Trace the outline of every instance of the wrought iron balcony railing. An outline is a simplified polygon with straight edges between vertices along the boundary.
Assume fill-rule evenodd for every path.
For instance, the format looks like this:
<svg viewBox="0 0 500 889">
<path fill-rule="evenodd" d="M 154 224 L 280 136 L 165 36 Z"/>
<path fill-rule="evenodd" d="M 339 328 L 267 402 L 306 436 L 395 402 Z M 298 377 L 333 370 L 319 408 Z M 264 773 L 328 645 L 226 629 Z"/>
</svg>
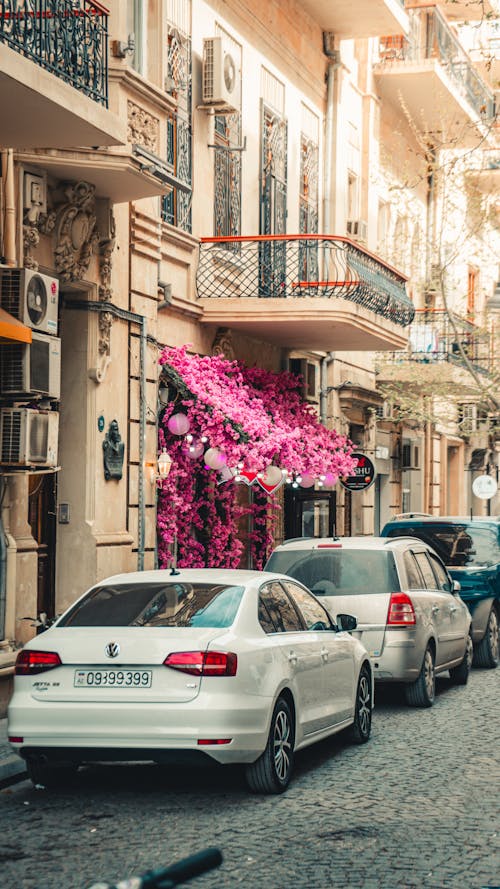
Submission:
<svg viewBox="0 0 500 889">
<path fill-rule="evenodd" d="M 414 307 L 405 290 L 406 277 L 354 242 L 342 237 L 309 234 L 305 235 L 272 235 L 248 237 L 202 238 L 197 276 L 197 292 L 199 298 L 243 298 L 256 297 L 272 299 L 298 300 L 305 297 L 322 298 L 342 298 L 361 305 L 402 326 L 409 324 L 414 316 Z"/>
<path fill-rule="evenodd" d="M 473 322 L 453 314 L 453 324 L 446 310 L 416 309 L 415 319 L 409 330 L 408 346 L 406 350 L 384 354 L 383 360 L 393 363 L 403 363 L 414 362 L 424 364 L 433 364 L 445 362 L 460 368 L 467 367 L 463 354 L 477 372 L 484 375 L 493 371 L 493 348 L 491 332 L 479 329 Z"/>
<path fill-rule="evenodd" d="M 19 53 L 68 83 L 95 101 L 108 107 L 108 10 L 95 0 L 0 0 L 0 40 Z"/>
<path fill-rule="evenodd" d="M 495 100 L 493 92 L 478 73 L 465 50 L 438 8 L 434 6 L 408 10 L 410 18 L 410 33 L 408 38 L 401 36 L 381 37 L 380 42 L 380 63 L 388 65 L 398 62 L 419 63 L 429 60 L 435 59 L 446 72 L 457 90 L 466 99 L 477 115 L 486 121 L 493 120 L 495 113 Z"/>
</svg>

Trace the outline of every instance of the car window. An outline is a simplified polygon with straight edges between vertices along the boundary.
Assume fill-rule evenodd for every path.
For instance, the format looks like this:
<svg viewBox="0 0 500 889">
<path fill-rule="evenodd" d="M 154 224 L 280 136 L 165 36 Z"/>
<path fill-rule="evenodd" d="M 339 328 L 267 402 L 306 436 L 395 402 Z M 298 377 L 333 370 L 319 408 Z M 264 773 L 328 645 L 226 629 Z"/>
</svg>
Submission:
<svg viewBox="0 0 500 889">
<path fill-rule="evenodd" d="M 499 531 L 497 525 L 478 522 L 426 522 L 421 524 L 417 522 L 393 527 L 386 532 L 388 537 L 411 536 L 419 538 L 433 548 L 446 566 L 450 567 L 489 566 L 493 565 L 500 561 Z"/>
<path fill-rule="evenodd" d="M 415 552 L 415 558 L 421 571 L 424 582 L 424 587 L 430 590 L 434 590 L 437 588 L 434 574 L 426 552 Z"/>
<path fill-rule="evenodd" d="M 317 596 L 356 595 L 363 593 L 389 593 L 398 588 L 398 578 L 392 552 L 382 550 L 344 549 L 340 546 L 332 549 L 313 549 L 309 551 L 288 549 L 272 554 L 266 566 L 266 570 L 280 571 L 301 582 Z"/>
<path fill-rule="evenodd" d="M 304 627 L 297 611 L 280 583 L 274 582 L 263 586 L 259 593 L 259 620 L 261 620 L 261 614 L 267 614 L 272 622 L 275 632 L 288 632 L 303 631 Z M 267 632 L 269 631 L 263 625 L 263 629 Z"/>
<path fill-rule="evenodd" d="M 445 568 L 432 552 L 427 554 L 435 574 L 438 588 L 448 592 L 451 592 L 451 587 L 450 580 Z"/>
<path fill-rule="evenodd" d="M 403 553 L 403 560 L 407 578 L 408 588 L 410 590 L 417 590 L 425 588 L 424 582 L 414 554 L 411 550 L 408 550 Z"/>
<path fill-rule="evenodd" d="M 149 627 L 203 627 L 224 628 L 233 624 L 245 587 L 219 584 L 162 582 L 158 583 L 103 585 L 91 591 L 62 617 L 57 626 L 126 626 Z"/>
<path fill-rule="evenodd" d="M 313 596 L 301 587 L 289 581 L 283 581 L 283 585 L 300 611 L 307 629 L 318 631 L 332 629 L 332 622 L 327 612 Z"/>
</svg>

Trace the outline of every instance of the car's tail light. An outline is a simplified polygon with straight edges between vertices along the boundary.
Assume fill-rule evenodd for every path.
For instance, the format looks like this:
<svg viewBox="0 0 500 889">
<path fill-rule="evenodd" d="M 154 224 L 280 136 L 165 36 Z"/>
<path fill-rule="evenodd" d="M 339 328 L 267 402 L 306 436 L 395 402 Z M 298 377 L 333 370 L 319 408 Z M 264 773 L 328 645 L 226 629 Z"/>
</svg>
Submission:
<svg viewBox="0 0 500 889">
<path fill-rule="evenodd" d="M 225 738 L 221 739 L 198 739 L 197 743 L 199 746 L 220 745 L 224 745 L 232 742 L 232 738 Z"/>
<path fill-rule="evenodd" d="M 230 652 L 204 651 L 191 651 L 187 652 L 174 652 L 168 655 L 163 662 L 165 666 L 194 675 L 201 676 L 235 676 L 237 671 L 237 654 Z"/>
<path fill-rule="evenodd" d="M 62 664 L 60 657 L 56 652 L 29 650 L 24 649 L 18 654 L 15 665 L 15 675 L 36 675 L 52 669 Z"/>
<path fill-rule="evenodd" d="M 387 620 L 387 626 L 410 626 L 416 624 L 416 617 L 413 604 L 409 596 L 403 592 L 394 592 L 391 595 L 388 611 Z"/>
</svg>

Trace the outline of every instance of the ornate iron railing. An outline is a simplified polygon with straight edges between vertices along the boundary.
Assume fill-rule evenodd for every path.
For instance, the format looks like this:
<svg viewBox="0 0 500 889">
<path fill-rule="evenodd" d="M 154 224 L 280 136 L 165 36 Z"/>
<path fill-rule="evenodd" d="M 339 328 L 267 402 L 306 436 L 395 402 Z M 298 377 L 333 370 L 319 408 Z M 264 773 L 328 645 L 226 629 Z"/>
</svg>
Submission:
<svg viewBox="0 0 500 889">
<path fill-rule="evenodd" d="M 199 298 L 248 297 L 275 298 L 293 300 L 306 297 L 321 298 L 342 298 L 361 305 L 402 326 L 409 324 L 414 316 L 414 307 L 405 290 L 406 277 L 352 241 L 341 236 L 309 235 L 276 235 L 224 238 L 201 238 L 197 277 L 197 293 Z M 317 272 L 317 277 L 311 280 L 310 270 Z M 236 244 L 238 252 L 233 252 Z"/>
<path fill-rule="evenodd" d="M 396 36 L 384 37 L 380 38 L 380 63 L 388 65 L 398 62 L 420 63 L 427 60 L 436 59 L 452 81 L 457 91 L 461 93 L 472 107 L 477 115 L 486 121 L 495 119 L 495 100 L 494 95 L 477 71 L 466 52 L 439 9 L 431 6 L 417 9 L 408 10 L 410 18 L 410 37 Z"/>
<path fill-rule="evenodd" d="M 16 51 L 71 85 L 95 101 L 108 107 L 108 10 L 98 2 L 90 0 L 0 0 L 0 40 Z"/>
<path fill-rule="evenodd" d="M 437 310 L 417 309 L 414 321 L 410 329 L 407 350 L 390 353 L 384 352 L 383 360 L 392 363 L 409 363 L 433 364 L 444 362 L 462 368 L 466 366 L 464 354 L 477 373 L 488 374 L 493 370 L 493 358 L 492 337 L 488 331 L 477 328 L 475 324 L 457 315 L 453 315 L 453 321 L 445 310 Z"/>
</svg>

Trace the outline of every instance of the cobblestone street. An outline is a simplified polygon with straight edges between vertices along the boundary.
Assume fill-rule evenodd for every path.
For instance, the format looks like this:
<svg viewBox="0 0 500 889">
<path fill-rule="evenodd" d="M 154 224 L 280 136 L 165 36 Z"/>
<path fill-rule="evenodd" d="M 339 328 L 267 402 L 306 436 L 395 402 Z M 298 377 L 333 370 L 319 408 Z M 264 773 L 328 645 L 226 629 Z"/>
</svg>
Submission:
<svg viewBox="0 0 500 889">
<path fill-rule="evenodd" d="M 67 793 L 49 793 L 24 781 L 0 792 L 1 825 L 0 864 L 4 889 L 84 889 L 99 878 L 111 881 L 162 866 L 212 844 L 220 847 L 225 858 L 222 867 L 191 884 L 208 889 L 269 887 L 275 889 L 341 889 L 346 886 L 367 889 L 477 889 L 500 886 L 500 671 L 473 670 L 467 688 L 452 687 L 446 678 L 438 680 L 436 705 L 430 710 L 409 710 L 396 693 L 379 692 L 371 742 L 363 747 L 349 747 L 343 738 L 336 738 L 300 753 L 290 790 L 282 797 L 260 797 L 247 794 L 238 771 L 230 769 L 205 772 L 164 771 L 152 766 L 96 767 L 80 772 L 75 786 Z"/>
</svg>

